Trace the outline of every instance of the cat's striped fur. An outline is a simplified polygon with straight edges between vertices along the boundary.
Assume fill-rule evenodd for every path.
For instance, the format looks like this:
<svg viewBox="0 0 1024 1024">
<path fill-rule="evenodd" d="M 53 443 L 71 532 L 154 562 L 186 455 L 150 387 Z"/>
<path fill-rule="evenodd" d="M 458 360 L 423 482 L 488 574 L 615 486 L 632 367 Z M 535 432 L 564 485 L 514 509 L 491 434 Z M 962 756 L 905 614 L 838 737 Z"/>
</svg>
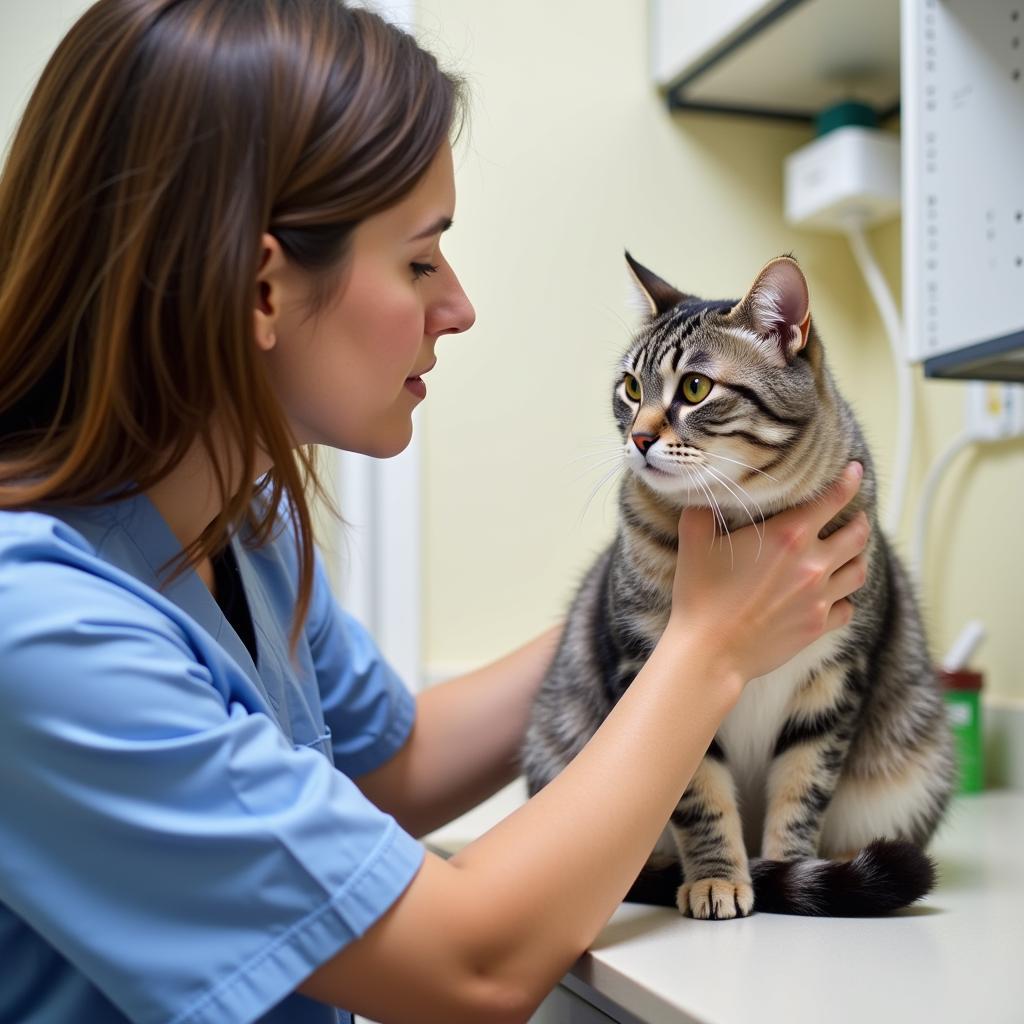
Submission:
<svg viewBox="0 0 1024 1024">
<path fill-rule="evenodd" d="M 572 604 L 562 642 L 535 702 L 521 759 L 531 794 L 549 782 L 584 745 L 641 668 L 667 623 L 676 558 L 677 520 L 684 505 L 711 505 L 725 528 L 732 530 L 818 496 L 853 458 L 866 467 L 859 494 L 825 534 L 864 508 L 872 522 L 867 583 L 854 595 L 855 615 L 848 627 L 826 634 L 784 666 L 752 682 L 722 725 L 681 799 L 633 892 L 635 899 L 677 904 L 682 912 L 707 919 L 744 916 L 754 908 L 801 914 L 858 914 L 884 912 L 914 901 L 933 885 L 933 868 L 922 850 L 937 826 L 951 793 L 955 771 L 951 741 L 917 606 L 906 573 L 877 525 L 875 475 L 861 431 L 827 368 L 820 339 L 810 322 L 806 283 L 794 260 L 784 257 L 768 263 L 742 301 L 706 302 L 678 292 L 626 255 L 650 306 L 650 316 L 625 352 L 612 399 L 628 466 L 621 489 L 619 533 L 586 574 Z M 691 405 L 704 386 L 691 373 L 713 383 L 706 397 Z"/>
</svg>

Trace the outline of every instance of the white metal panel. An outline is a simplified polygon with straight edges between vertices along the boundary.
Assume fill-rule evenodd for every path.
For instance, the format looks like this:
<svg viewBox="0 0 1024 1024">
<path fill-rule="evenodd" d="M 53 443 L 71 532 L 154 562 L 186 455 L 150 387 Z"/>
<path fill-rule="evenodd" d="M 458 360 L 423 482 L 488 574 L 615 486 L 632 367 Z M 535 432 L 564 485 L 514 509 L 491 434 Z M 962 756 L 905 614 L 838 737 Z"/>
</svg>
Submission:
<svg viewBox="0 0 1024 1024">
<path fill-rule="evenodd" d="M 701 63 L 709 52 L 716 50 L 765 13 L 777 5 L 778 0 L 716 0 L 715 4 L 702 0 L 650 0 L 649 12 L 652 48 L 651 55 L 653 76 L 659 85 L 667 85 Z"/>
<path fill-rule="evenodd" d="M 919 360 L 952 353 L 967 347 L 1024 332 L 1024 111 L 1024 4 L 1017 0 L 903 0 L 904 300 L 911 357 Z"/>
<path fill-rule="evenodd" d="M 338 452 L 338 505 L 347 524 L 341 531 L 341 543 L 335 545 L 338 561 L 334 575 L 340 582 L 340 602 L 372 632 L 384 655 L 411 689 L 418 690 L 423 685 L 421 647 L 421 549 L 420 448 L 415 425 L 413 440 L 404 452 L 390 460 L 379 460 L 347 452 Z"/>
</svg>

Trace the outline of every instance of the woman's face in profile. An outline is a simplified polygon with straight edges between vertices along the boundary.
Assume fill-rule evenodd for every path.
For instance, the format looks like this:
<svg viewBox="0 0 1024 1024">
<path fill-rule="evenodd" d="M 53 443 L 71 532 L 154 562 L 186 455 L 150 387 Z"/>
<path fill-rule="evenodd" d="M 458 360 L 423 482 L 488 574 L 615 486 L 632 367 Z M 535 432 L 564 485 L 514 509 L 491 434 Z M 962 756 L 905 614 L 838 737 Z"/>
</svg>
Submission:
<svg viewBox="0 0 1024 1024">
<path fill-rule="evenodd" d="M 454 215 L 455 193 L 451 147 L 444 144 L 413 191 L 396 204 L 360 223 L 354 231 L 347 267 L 336 289 L 319 316 L 307 317 L 300 301 L 289 301 L 303 289 L 284 287 L 280 296 L 272 346 L 264 353 L 273 384 L 299 444 L 318 443 L 379 457 L 390 457 L 405 449 L 412 435 L 412 411 L 424 398 L 426 383 L 415 379 L 434 365 L 437 337 L 466 330 L 475 322 L 474 310 L 440 249 L 441 234 Z M 263 243 L 275 248 L 271 259 L 282 265 L 279 244 L 268 234 Z M 289 281 L 287 268 L 276 281 Z"/>
</svg>

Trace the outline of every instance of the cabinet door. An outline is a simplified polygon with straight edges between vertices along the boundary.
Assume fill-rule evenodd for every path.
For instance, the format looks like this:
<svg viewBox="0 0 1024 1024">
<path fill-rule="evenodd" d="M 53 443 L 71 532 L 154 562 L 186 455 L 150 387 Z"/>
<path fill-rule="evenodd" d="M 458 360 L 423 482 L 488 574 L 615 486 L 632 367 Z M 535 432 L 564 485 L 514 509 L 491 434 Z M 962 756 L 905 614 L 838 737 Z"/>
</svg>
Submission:
<svg viewBox="0 0 1024 1024">
<path fill-rule="evenodd" d="M 530 1024 L 615 1024 L 613 1019 L 562 986 L 558 986 L 545 1000 L 530 1019 Z"/>
</svg>

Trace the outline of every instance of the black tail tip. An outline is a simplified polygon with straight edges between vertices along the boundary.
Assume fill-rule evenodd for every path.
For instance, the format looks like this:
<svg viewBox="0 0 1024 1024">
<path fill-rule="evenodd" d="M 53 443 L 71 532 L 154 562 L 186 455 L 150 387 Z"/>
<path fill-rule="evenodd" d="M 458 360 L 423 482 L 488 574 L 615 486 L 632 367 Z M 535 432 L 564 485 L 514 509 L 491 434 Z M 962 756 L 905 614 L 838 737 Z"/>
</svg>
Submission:
<svg viewBox="0 0 1024 1024">
<path fill-rule="evenodd" d="M 909 841 L 878 838 L 872 841 L 860 851 L 851 863 L 851 868 L 862 870 L 866 873 L 883 872 L 887 882 L 886 888 L 894 894 L 898 893 L 899 906 L 906 906 L 922 898 L 934 888 L 937 880 L 937 870 L 934 861 L 917 845 Z"/>
</svg>

